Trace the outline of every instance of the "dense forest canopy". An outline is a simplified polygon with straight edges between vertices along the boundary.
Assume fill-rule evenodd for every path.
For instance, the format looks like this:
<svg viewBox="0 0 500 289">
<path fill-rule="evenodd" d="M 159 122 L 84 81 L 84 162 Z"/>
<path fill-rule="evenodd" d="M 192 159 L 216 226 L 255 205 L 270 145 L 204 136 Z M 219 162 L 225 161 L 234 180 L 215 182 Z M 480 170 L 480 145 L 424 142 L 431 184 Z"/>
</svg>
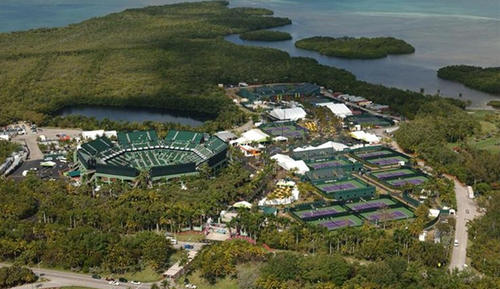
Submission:
<svg viewBox="0 0 500 289">
<path fill-rule="evenodd" d="M 302 82 L 312 82 L 335 90 L 364 96 L 378 103 L 387 104 L 396 112 L 411 118 L 419 106 L 436 98 L 416 93 L 357 81 L 354 75 L 346 71 L 318 64 L 315 60 L 306 58 L 292 58 L 286 53 L 275 49 L 240 46 L 224 40 L 222 36 L 290 24 L 290 19 L 270 16 L 272 11 L 256 8 L 227 8 L 227 2 L 210 2 L 188 3 L 132 9 L 60 28 L 42 29 L 0 34 L 0 119 L 0 125 L 19 119 L 25 119 L 41 123 L 50 114 L 65 106 L 84 104 L 126 106 L 143 106 L 197 111 L 220 116 L 217 121 L 224 122 L 221 127 L 241 120 L 241 113 L 217 86 L 218 83 L 236 83 L 243 81 L 250 83 Z"/>
<path fill-rule="evenodd" d="M 240 36 L 240 39 L 254 41 L 278 41 L 291 40 L 292 36 L 288 33 L 287 32 L 275 31 L 261 30 L 263 31 L 254 31 L 242 33 Z"/>
<path fill-rule="evenodd" d="M 310 38 L 302 39 L 296 42 L 295 46 L 302 49 L 312 50 L 324 55 L 346 58 L 363 59 L 369 59 L 382 58 L 392 54 L 406 54 L 415 53 L 415 48 L 403 40 L 390 37 L 383 37 L 371 38 L 361 37 L 363 38 L 345 37 L 336 38 L 330 37 L 312 37 Z"/>
<path fill-rule="evenodd" d="M 469 87 L 482 91 L 496 94 L 500 94 L 500 67 L 495 67 L 485 68 L 472 66 L 462 65 L 457 65 L 453 66 L 448 66 L 438 69 L 438 77 L 445 79 L 454 81 L 459 82 Z"/>
</svg>

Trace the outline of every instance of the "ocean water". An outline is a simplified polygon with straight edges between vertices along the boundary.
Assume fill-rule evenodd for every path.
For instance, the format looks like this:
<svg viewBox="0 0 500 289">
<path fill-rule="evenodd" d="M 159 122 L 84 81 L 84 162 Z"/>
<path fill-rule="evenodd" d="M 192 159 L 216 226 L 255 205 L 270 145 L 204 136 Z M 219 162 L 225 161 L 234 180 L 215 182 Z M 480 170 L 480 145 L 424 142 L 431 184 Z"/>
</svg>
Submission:
<svg viewBox="0 0 500 289">
<path fill-rule="evenodd" d="M 294 24 L 275 29 L 292 33 L 295 40 L 275 43 L 241 41 L 237 36 L 228 36 L 228 40 L 239 44 L 272 47 L 286 51 L 293 56 L 303 56 L 315 58 L 322 64 L 343 68 L 353 73 L 360 79 L 389 86 L 419 91 L 422 87 L 427 93 L 440 93 L 447 96 L 471 100 L 474 108 L 485 107 L 489 100 L 500 97 L 469 89 L 460 84 L 438 79 L 435 71 L 444 65 L 463 64 L 483 66 L 500 66 L 500 0 L 494 0 L 244 0 L 231 0 L 231 6 L 265 7 L 274 10 L 276 15 L 290 17 Z M 176 0 L 0 0 L 0 32 L 5 32 L 42 27 L 61 26 L 129 8 L 184 2 Z M 391 36 L 401 38 L 412 44 L 416 49 L 416 53 L 411 55 L 393 56 L 376 60 L 349 60 L 322 56 L 314 52 L 296 49 L 293 44 L 298 39 L 319 35 L 326 36 Z"/>
</svg>

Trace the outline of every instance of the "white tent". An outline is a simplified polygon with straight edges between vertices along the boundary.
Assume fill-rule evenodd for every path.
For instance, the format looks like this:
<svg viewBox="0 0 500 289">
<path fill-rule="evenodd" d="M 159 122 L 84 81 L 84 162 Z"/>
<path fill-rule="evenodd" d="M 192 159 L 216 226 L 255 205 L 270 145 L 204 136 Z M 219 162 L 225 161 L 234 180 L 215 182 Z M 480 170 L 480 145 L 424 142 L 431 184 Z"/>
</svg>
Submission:
<svg viewBox="0 0 500 289">
<path fill-rule="evenodd" d="M 304 174 L 310 170 L 303 160 L 299 160 L 301 161 L 297 161 L 286 155 L 281 154 L 277 154 L 273 156 L 272 155 L 271 159 L 275 159 L 279 166 L 288 171 L 290 171 L 296 169 L 296 173 L 299 174 L 303 175 Z"/>
<path fill-rule="evenodd" d="M 241 137 L 237 139 L 230 142 L 231 146 L 233 144 L 243 145 L 241 144 L 249 144 L 253 142 L 264 142 L 268 139 L 269 135 L 266 134 L 259 129 L 252 129 L 248 131 L 244 133 L 243 133 Z"/>
<path fill-rule="evenodd" d="M 332 149 L 335 151 L 342 151 L 347 148 L 349 148 L 349 147 L 341 143 L 330 141 L 329 141 L 325 143 L 315 147 L 316 146 L 311 146 L 295 148 L 293 151 L 296 152 L 306 151 L 310 150 L 323 149 L 331 148 Z"/>
<path fill-rule="evenodd" d="M 380 138 L 375 135 L 376 134 L 367 133 L 364 131 L 355 131 L 350 133 L 353 138 L 364 141 L 370 144 L 378 143 L 380 142 Z"/>
<path fill-rule="evenodd" d="M 272 110 L 269 114 L 271 117 L 277 120 L 284 121 L 288 120 L 293 121 L 294 121 L 305 118 L 307 114 L 302 108 L 298 107 L 293 107 L 295 108 L 289 108 L 283 109 L 277 108 Z"/>
<path fill-rule="evenodd" d="M 114 136 L 115 137 L 117 136 L 117 132 L 115 131 L 93 130 L 95 131 L 83 131 L 82 134 L 83 139 L 88 140 L 94 140 L 99 137 L 106 136 L 106 137 L 110 137 Z"/>
<path fill-rule="evenodd" d="M 241 201 L 236 203 L 231 207 L 238 208 L 246 208 L 250 209 L 252 208 L 252 204 L 248 202 L 245 201 Z"/>
<path fill-rule="evenodd" d="M 352 112 L 345 104 L 341 103 L 337 103 L 329 102 L 327 103 L 322 103 L 316 104 L 319 106 L 326 107 L 331 110 L 332 113 L 336 116 L 343 119 L 344 118 L 347 116 L 353 115 L 352 114 Z"/>
<path fill-rule="evenodd" d="M 41 162 L 40 166 L 41 165 L 43 167 L 53 167 L 57 164 L 55 162 L 51 161 L 47 161 L 45 162 Z"/>
</svg>

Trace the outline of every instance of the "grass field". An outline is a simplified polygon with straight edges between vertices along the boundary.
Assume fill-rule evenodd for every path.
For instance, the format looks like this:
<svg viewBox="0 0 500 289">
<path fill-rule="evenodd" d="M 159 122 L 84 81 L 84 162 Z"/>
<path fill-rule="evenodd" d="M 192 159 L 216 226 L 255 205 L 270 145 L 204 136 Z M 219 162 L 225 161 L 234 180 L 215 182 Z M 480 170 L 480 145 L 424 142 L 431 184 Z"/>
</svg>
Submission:
<svg viewBox="0 0 500 289">
<path fill-rule="evenodd" d="M 162 278 L 162 274 L 155 271 L 152 268 L 148 267 L 145 270 L 138 272 L 121 274 L 121 275 L 117 277 L 123 277 L 131 281 L 133 280 L 143 282 L 143 283 L 154 282 L 160 281 Z"/>
<path fill-rule="evenodd" d="M 207 283 L 199 276 L 198 272 L 194 272 L 188 276 L 181 277 L 177 283 L 182 285 L 186 277 L 191 285 L 192 284 L 197 285 L 197 289 L 238 289 L 238 287 L 237 283 L 235 279 L 227 278 L 224 279 L 220 281 L 215 284 L 211 285 Z M 182 286 L 178 288 L 184 288 L 184 286 Z"/>
<path fill-rule="evenodd" d="M 197 242 L 201 241 L 205 239 L 205 235 L 201 232 L 188 232 L 190 233 L 186 233 L 176 234 L 175 236 L 176 240 L 184 242 Z"/>
</svg>

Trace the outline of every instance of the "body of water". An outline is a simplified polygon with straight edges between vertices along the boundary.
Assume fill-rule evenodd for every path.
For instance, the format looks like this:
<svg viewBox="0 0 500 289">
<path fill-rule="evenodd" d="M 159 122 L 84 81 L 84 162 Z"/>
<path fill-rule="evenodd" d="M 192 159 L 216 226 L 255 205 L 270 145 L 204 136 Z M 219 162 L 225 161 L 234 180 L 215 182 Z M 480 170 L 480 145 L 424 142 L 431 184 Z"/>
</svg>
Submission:
<svg viewBox="0 0 500 289">
<path fill-rule="evenodd" d="M 227 36 L 228 40 L 238 44 L 278 48 L 294 56 L 312 57 L 322 64 L 345 69 L 356 75 L 359 79 L 378 84 L 417 91 L 423 88 L 426 93 L 434 94 L 439 91 L 442 95 L 472 101 L 472 107 L 484 108 L 489 100 L 500 99 L 500 96 L 496 96 L 468 88 L 458 83 L 439 79 L 436 73 L 439 68 L 449 65 L 461 64 L 491 67 L 500 65 L 500 0 L 477 0 L 473 1 L 461 0 L 382 0 L 378 1 L 366 0 L 235 0 L 230 3 L 235 6 L 265 7 L 274 10 L 277 16 L 285 16 L 292 19 L 292 25 L 273 29 L 288 32 L 295 38 L 291 41 L 275 42 L 257 42 L 240 40 L 237 35 Z M 338 37 L 343 36 L 366 37 L 391 36 L 403 39 L 416 47 L 416 53 L 408 55 L 390 56 L 386 58 L 373 60 L 352 60 L 323 56 L 315 52 L 303 50 L 294 47 L 294 41 L 313 36 L 327 36 Z"/>
<path fill-rule="evenodd" d="M 462 64 L 482 66 L 500 66 L 500 1 L 496 0 L 344 0 L 231 0 L 231 6 L 265 7 L 274 10 L 277 16 L 285 16 L 292 19 L 293 24 L 275 29 L 291 33 L 295 40 L 282 42 L 254 42 L 242 41 L 236 36 L 228 36 L 228 40 L 239 44 L 272 47 L 286 51 L 293 56 L 303 56 L 315 58 L 322 64 L 343 68 L 355 74 L 359 79 L 379 84 L 418 91 L 422 88 L 428 93 L 440 93 L 446 96 L 470 100 L 476 108 L 485 107 L 487 102 L 498 97 L 467 88 L 460 84 L 439 79 L 436 75 L 437 69 L 446 65 Z M 169 0 L 1 0 L 0 5 L 0 32 L 4 32 L 34 28 L 60 26 L 130 8 L 173 3 L 186 1 Z M 365 37 L 391 36 L 403 39 L 416 47 L 416 53 L 411 55 L 390 56 L 386 58 L 374 60 L 351 60 L 322 56 L 314 52 L 296 49 L 293 44 L 297 40 L 313 36 L 346 36 Z"/>
<path fill-rule="evenodd" d="M 104 106 L 83 106 L 75 106 L 63 108 L 57 114 L 62 116 L 75 115 L 82 115 L 88 117 L 95 117 L 98 121 L 107 118 L 113 121 L 136 122 L 141 123 L 145 121 L 179 123 L 185 125 L 189 125 L 194 127 L 202 125 L 208 118 L 201 116 L 197 116 L 190 112 L 169 111 L 149 108 L 120 107 Z"/>
</svg>

